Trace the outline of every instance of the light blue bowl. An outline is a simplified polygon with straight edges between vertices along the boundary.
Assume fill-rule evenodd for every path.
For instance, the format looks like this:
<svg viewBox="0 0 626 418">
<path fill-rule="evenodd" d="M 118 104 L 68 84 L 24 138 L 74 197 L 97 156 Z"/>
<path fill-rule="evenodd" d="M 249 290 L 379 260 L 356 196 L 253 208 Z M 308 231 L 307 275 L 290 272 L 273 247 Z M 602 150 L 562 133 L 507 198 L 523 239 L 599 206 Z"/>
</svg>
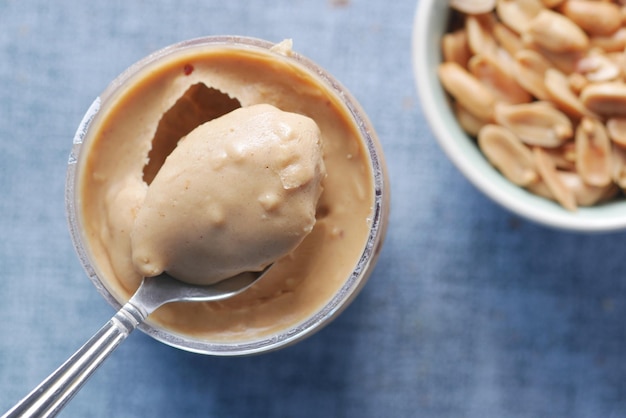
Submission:
<svg viewBox="0 0 626 418">
<path fill-rule="evenodd" d="M 464 175 L 481 191 L 500 205 L 520 216 L 541 224 L 560 229 L 583 232 L 602 232 L 622 230 L 626 228 L 626 198 L 591 207 L 580 208 L 574 212 L 566 210 L 553 201 L 537 196 L 513 184 L 503 177 L 484 157 L 473 140 L 459 126 L 446 98 L 446 94 L 438 80 L 437 67 L 441 60 L 441 38 L 446 29 L 449 13 L 448 2 L 444 0 L 419 0 L 415 16 L 412 38 L 412 59 L 414 75 L 423 111 L 437 140 L 449 158 Z"/>
</svg>

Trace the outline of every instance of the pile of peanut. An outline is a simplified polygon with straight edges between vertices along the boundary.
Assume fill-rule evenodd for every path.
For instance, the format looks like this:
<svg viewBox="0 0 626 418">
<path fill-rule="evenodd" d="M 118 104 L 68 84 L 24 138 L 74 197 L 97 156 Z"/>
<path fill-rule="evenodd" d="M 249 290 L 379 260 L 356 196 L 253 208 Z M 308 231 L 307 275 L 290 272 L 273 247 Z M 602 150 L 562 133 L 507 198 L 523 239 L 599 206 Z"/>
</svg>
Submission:
<svg viewBox="0 0 626 418">
<path fill-rule="evenodd" d="M 449 30 L 442 38 L 443 61 L 437 69 L 440 81 L 451 98 L 454 111 L 461 127 L 477 141 L 479 147 L 491 164 L 512 182 L 534 193 L 556 201 L 572 212 L 579 206 L 590 206 L 623 196 L 626 182 L 626 0 L 449 0 L 453 10 Z"/>
</svg>

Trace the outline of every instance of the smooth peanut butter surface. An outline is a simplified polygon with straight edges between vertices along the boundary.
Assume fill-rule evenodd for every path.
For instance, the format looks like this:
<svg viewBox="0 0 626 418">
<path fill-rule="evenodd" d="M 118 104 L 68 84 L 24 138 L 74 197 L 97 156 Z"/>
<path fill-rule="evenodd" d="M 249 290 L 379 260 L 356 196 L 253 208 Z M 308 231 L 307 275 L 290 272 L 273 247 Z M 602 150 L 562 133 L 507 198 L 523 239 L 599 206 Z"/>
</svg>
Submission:
<svg viewBox="0 0 626 418">
<path fill-rule="evenodd" d="M 339 100 L 307 72 L 284 57 L 288 51 L 275 52 L 213 46 L 183 50 L 140 72 L 110 98 L 92 122 L 82 152 L 86 153 L 79 164 L 79 193 L 80 221 L 84 230 L 84 238 L 98 275 L 117 299 L 123 302 L 137 289 L 142 277 L 133 260 L 133 229 L 145 203 L 150 202 L 149 191 L 153 184 L 159 185 L 159 171 L 167 169 L 166 157 L 175 150 L 177 142 L 203 124 L 238 109 L 266 104 L 282 111 L 304 116 L 319 128 L 326 176 L 322 180 L 322 192 L 317 202 L 314 227 L 295 249 L 279 259 L 266 277 L 244 293 L 225 301 L 209 303 L 176 303 L 164 306 L 151 315 L 149 320 L 172 331 L 207 341 L 224 342 L 245 341 L 262 337 L 296 325 L 322 308 L 349 277 L 363 252 L 368 235 L 374 202 L 371 167 L 357 127 Z M 260 199 L 270 210 L 276 197 L 267 196 Z M 232 192 L 233 185 L 226 182 L 221 185 L 226 193 Z M 244 197 L 240 203 L 242 207 L 255 203 Z M 159 193 L 168 193 L 168 187 L 163 187 Z"/>
</svg>

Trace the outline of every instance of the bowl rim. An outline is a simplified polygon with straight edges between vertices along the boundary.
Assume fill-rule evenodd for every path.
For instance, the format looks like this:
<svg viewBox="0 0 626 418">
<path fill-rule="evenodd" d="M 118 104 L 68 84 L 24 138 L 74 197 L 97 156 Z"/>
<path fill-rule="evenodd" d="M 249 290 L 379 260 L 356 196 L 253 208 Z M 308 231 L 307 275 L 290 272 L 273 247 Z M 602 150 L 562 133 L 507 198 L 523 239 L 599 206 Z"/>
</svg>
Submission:
<svg viewBox="0 0 626 418">
<path fill-rule="evenodd" d="M 446 102 L 446 94 L 436 76 L 436 66 L 442 57 L 437 40 L 433 38 L 433 33 L 439 33 L 436 25 L 445 25 L 441 19 L 446 19 L 450 10 L 447 1 L 435 0 L 419 0 L 415 11 L 411 41 L 412 70 L 419 100 L 428 124 L 437 141 L 447 156 L 462 174 L 480 191 L 498 204 L 511 212 L 536 223 L 558 229 L 577 232 L 608 232 L 626 229 L 626 201 L 611 202 L 591 207 L 580 207 L 576 212 L 570 212 L 551 200 L 535 195 L 505 179 L 483 156 L 466 133 L 462 131 L 455 119 L 445 118 L 452 114 L 449 107 L 442 113 L 440 104 Z"/>
</svg>

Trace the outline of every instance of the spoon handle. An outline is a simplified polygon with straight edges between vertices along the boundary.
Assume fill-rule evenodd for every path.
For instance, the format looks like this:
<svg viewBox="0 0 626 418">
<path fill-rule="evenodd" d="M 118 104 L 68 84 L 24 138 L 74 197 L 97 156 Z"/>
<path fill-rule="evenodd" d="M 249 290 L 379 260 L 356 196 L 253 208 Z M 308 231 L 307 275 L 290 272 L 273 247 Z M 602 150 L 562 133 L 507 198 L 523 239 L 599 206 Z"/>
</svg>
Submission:
<svg viewBox="0 0 626 418">
<path fill-rule="evenodd" d="M 64 363 L 10 410 L 0 418 L 33 417 L 51 417 L 56 416 L 70 399 L 74 396 L 93 373 L 129 334 L 144 320 L 147 315 L 130 303 L 126 303 L 105 325 Z"/>
</svg>

